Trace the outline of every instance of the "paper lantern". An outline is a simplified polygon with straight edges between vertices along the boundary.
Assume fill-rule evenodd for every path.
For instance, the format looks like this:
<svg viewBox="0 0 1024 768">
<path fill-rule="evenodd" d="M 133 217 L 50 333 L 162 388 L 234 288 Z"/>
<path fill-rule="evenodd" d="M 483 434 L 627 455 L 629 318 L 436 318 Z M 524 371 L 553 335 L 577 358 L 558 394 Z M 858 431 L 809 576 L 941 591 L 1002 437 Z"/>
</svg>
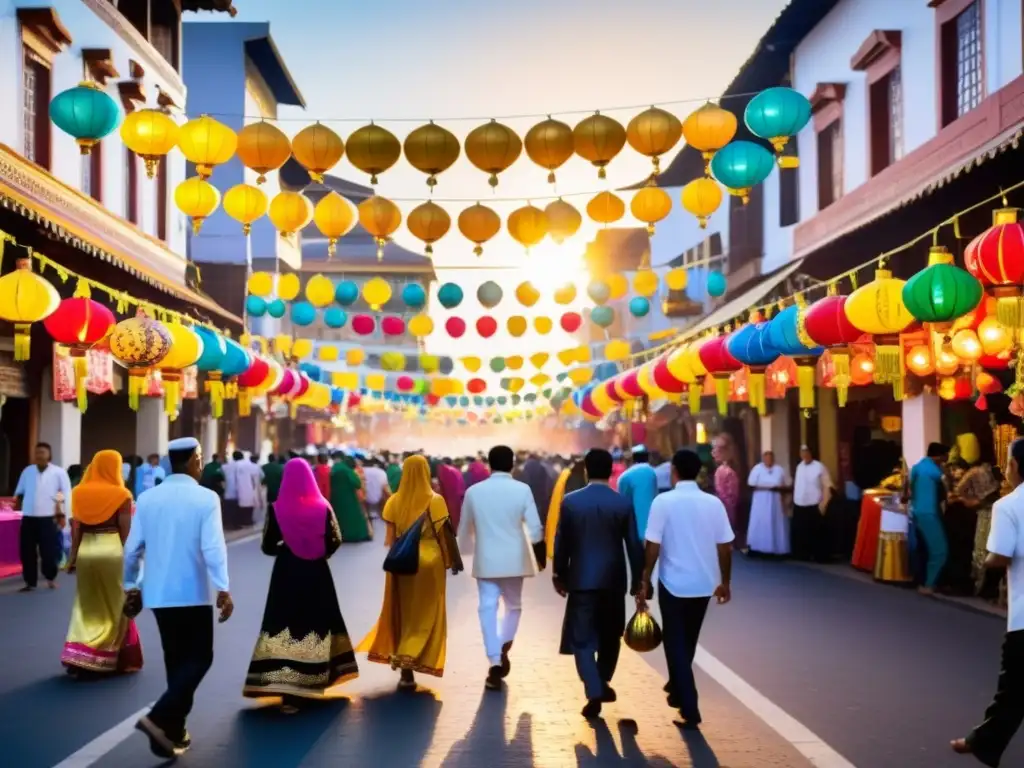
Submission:
<svg viewBox="0 0 1024 768">
<path fill-rule="evenodd" d="M 204 220 L 216 210 L 220 202 L 220 194 L 214 186 L 197 176 L 187 179 L 179 184 L 175 189 L 174 196 L 175 203 L 179 210 L 191 219 L 193 234 L 198 234 Z"/>
<path fill-rule="evenodd" d="M 705 173 L 710 174 L 710 162 L 717 151 L 733 140 L 738 127 L 738 121 L 734 114 L 708 101 L 707 103 L 692 113 L 683 121 L 682 130 L 686 143 L 702 153 L 705 163 Z"/>
<path fill-rule="evenodd" d="M 530 361 L 533 366 L 539 370 L 547 363 L 550 358 L 549 353 L 536 353 L 530 356 Z"/>
<path fill-rule="evenodd" d="M 410 334 L 416 338 L 423 338 L 430 335 L 434 329 L 434 324 L 429 315 L 423 314 L 419 314 L 410 319 L 408 323 L 408 329 Z"/>
<path fill-rule="evenodd" d="M 554 301 L 560 305 L 566 305 L 570 304 L 576 299 L 577 293 L 576 286 L 572 283 L 568 283 L 556 289 L 553 295 Z"/>
<path fill-rule="evenodd" d="M 80 148 L 81 154 L 88 155 L 95 145 L 114 130 L 120 117 L 120 110 L 115 102 L 97 83 L 90 81 L 83 81 L 76 86 L 61 92 L 52 99 L 49 106 L 49 115 L 52 122 L 60 129 L 73 137 Z"/>
<path fill-rule="evenodd" d="M 713 179 L 706 177 L 701 177 L 690 182 L 683 187 L 681 194 L 681 203 L 684 209 L 697 218 L 700 228 L 705 229 L 709 219 L 720 207 L 723 199 L 723 195 L 720 186 Z"/>
<path fill-rule="evenodd" d="M 587 287 L 587 295 L 594 303 L 600 306 L 606 303 L 610 296 L 610 289 L 605 281 L 597 279 L 590 281 Z"/>
<path fill-rule="evenodd" d="M 328 127 L 318 122 L 303 129 L 293 137 L 291 144 L 293 155 L 298 163 L 306 169 L 313 182 L 320 184 L 324 183 L 324 175 L 338 163 L 344 154 L 345 145 L 340 136 Z"/>
<path fill-rule="evenodd" d="M 902 380 L 899 334 L 913 322 L 913 318 L 903 301 L 902 295 L 905 282 L 893 277 L 890 271 L 878 268 L 873 281 L 859 288 L 849 296 L 843 308 L 850 322 L 862 332 L 872 334 L 876 345 L 875 380 L 879 383 L 893 383 L 898 389 Z M 903 398 L 897 389 L 897 399 Z"/>
<path fill-rule="evenodd" d="M 489 207 L 477 203 L 461 211 L 458 220 L 458 227 L 463 236 L 475 244 L 474 253 L 478 256 L 483 254 L 483 244 L 491 239 L 501 230 L 501 218 Z"/>
<path fill-rule="evenodd" d="M 611 300 L 616 300 L 621 298 L 627 294 L 629 290 L 629 282 L 623 274 L 615 272 L 605 276 L 605 280 L 608 284 L 610 291 L 610 296 Z"/>
<path fill-rule="evenodd" d="M 515 294 L 517 300 L 523 307 L 531 307 L 535 305 L 540 298 L 540 293 L 530 282 L 526 281 L 521 283 L 516 287 Z"/>
<path fill-rule="evenodd" d="M 509 215 L 506 223 L 509 234 L 519 243 L 528 249 L 540 243 L 547 234 L 548 226 L 546 215 L 544 211 L 534 206 L 528 204 L 515 210 Z"/>
<path fill-rule="evenodd" d="M 645 269 L 637 272 L 634 278 L 633 285 L 634 291 L 640 296 L 649 298 L 657 292 L 659 283 L 656 273 L 649 269 Z"/>
<path fill-rule="evenodd" d="M 668 355 L 663 355 L 656 359 L 650 369 L 651 381 L 658 391 L 667 394 L 680 394 L 686 390 L 687 384 L 676 377 L 671 371 L 668 365 Z"/>
<path fill-rule="evenodd" d="M 932 359 L 931 351 L 927 345 L 917 345 L 910 349 L 906 358 L 906 363 L 909 370 L 916 375 L 922 377 L 930 376 L 934 371 L 934 367 Z"/>
<path fill-rule="evenodd" d="M 728 412 L 729 378 L 731 374 L 741 369 L 743 364 L 729 352 L 729 336 L 717 336 L 702 344 L 698 353 L 700 361 L 714 379 L 717 404 L 719 413 L 724 416 Z"/>
<path fill-rule="evenodd" d="M 128 395 L 130 409 L 138 410 L 141 396 L 145 388 L 145 379 L 148 369 L 160 363 L 170 350 L 172 338 L 166 327 L 139 310 L 135 316 L 119 322 L 112 331 L 109 337 L 109 345 L 111 354 L 118 363 L 128 369 L 129 377 Z M 0 303 L 2 303 L 2 290 L 0 290 Z"/>
<path fill-rule="evenodd" d="M 486 383 L 483 379 L 475 378 L 469 380 L 466 385 L 466 390 L 471 394 L 479 394 L 486 391 Z"/>
<path fill-rule="evenodd" d="M 482 306 L 488 309 L 492 309 L 500 303 L 503 297 L 503 292 L 500 286 L 494 281 L 487 281 L 480 285 L 477 291 L 477 299 Z"/>
<path fill-rule="evenodd" d="M 630 210 L 634 218 L 646 224 L 649 235 L 655 235 L 655 224 L 665 218 L 671 213 L 672 207 L 671 197 L 661 187 L 647 186 L 636 192 L 630 203 Z"/>
<path fill-rule="evenodd" d="M 421 309 L 426 303 L 426 293 L 422 285 L 418 283 L 409 283 L 404 286 L 401 296 L 404 304 L 413 309 Z"/>
<path fill-rule="evenodd" d="M 436 176 L 451 167 L 459 157 L 461 149 L 458 139 L 452 132 L 432 122 L 416 128 L 408 134 L 403 144 L 403 148 L 406 159 L 414 168 L 428 175 L 427 180 L 428 187 L 433 188 L 437 183 Z"/>
<path fill-rule="evenodd" d="M 338 283 L 335 288 L 335 301 L 345 307 L 350 306 L 358 300 L 359 296 L 359 289 L 355 282 L 347 280 Z"/>
<path fill-rule="evenodd" d="M 365 361 L 365 351 L 359 348 L 351 348 L 345 351 L 345 356 L 346 364 L 352 367 L 360 366 Z"/>
<path fill-rule="evenodd" d="M 874 362 L 868 354 L 864 353 L 859 353 L 853 357 L 851 361 L 850 372 L 851 383 L 858 386 L 863 386 L 872 383 L 874 378 L 875 366 Z"/>
<path fill-rule="evenodd" d="M 378 391 L 383 390 L 386 385 L 386 377 L 381 374 L 367 374 L 365 378 L 365 385 L 367 389 Z"/>
<path fill-rule="evenodd" d="M 622 151 L 627 139 L 626 130 L 619 122 L 598 112 L 580 121 L 573 129 L 574 147 L 576 153 L 599 169 L 598 176 L 601 180 L 606 178 L 606 166 Z"/>
<path fill-rule="evenodd" d="M 442 238 L 449 231 L 451 224 L 451 218 L 442 207 L 431 201 L 428 201 L 417 206 L 409 212 L 406 221 L 407 227 L 412 234 L 426 244 L 425 251 L 428 255 L 433 253 L 433 244 Z"/>
<path fill-rule="evenodd" d="M 405 323 L 401 317 L 393 316 L 387 316 L 382 319 L 381 324 L 381 329 L 386 336 L 397 336 L 402 335 L 405 331 Z"/>
<path fill-rule="evenodd" d="M 642 397 L 646 394 L 639 382 L 639 378 L 640 368 L 635 368 L 623 374 L 616 379 L 616 386 L 625 399 L 637 399 Z"/>
<path fill-rule="evenodd" d="M 268 306 L 266 300 L 258 296 L 251 295 L 246 298 L 245 306 L 247 314 L 252 317 L 261 317 L 266 314 Z"/>
<path fill-rule="evenodd" d="M 398 138 L 389 131 L 372 123 L 358 129 L 349 136 L 346 148 L 349 162 L 358 169 L 371 176 L 370 183 L 375 186 L 378 182 L 378 175 L 392 167 L 400 157 L 402 149 Z"/>
<path fill-rule="evenodd" d="M 378 277 L 373 277 L 364 284 L 362 291 L 363 298 L 373 311 L 378 311 L 392 298 L 392 289 L 390 284 L 382 278 Z"/>
<path fill-rule="evenodd" d="M 796 136 L 807 124 L 812 114 L 811 102 L 800 93 L 789 87 L 771 87 L 760 92 L 749 101 L 745 110 L 744 118 L 747 126 L 754 135 L 771 142 L 779 158 L 780 166 L 784 168 L 796 168 L 799 163 L 797 155 L 781 156 L 790 137 Z"/>
<path fill-rule="evenodd" d="M 611 362 L 619 362 L 628 358 L 631 354 L 631 350 L 629 342 L 619 339 L 608 342 L 604 348 L 604 355 L 605 359 Z"/>
<path fill-rule="evenodd" d="M 30 259 L 17 259 L 15 270 L 0 278 L 0 318 L 14 325 L 14 360 L 19 361 L 29 360 L 31 341 L 31 324 L 42 321 L 56 311 L 61 301 L 58 292 L 47 280 L 32 271 Z"/>
<path fill-rule="evenodd" d="M 676 268 L 669 271 L 665 277 L 665 281 L 668 288 L 673 291 L 680 291 L 685 290 L 688 284 L 688 271 L 684 268 Z"/>
<path fill-rule="evenodd" d="M 489 174 L 488 184 L 492 187 L 498 186 L 498 175 L 512 165 L 518 158 L 522 151 L 522 141 L 512 129 L 492 119 L 489 123 L 478 127 L 469 132 L 465 140 L 465 148 L 466 156 L 475 167 Z"/>
<path fill-rule="evenodd" d="M 267 303 L 266 307 L 267 313 L 272 317 L 278 319 L 282 318 L 286 314 L 287 308 L 285 302 L 280 299 L 275 299 Z"/>
<path fill-rule="evenodd" d="M 167 353 L 159 364 L 164 393 L 164 411 L 171 421 L 175 421 L 180 409 L 182 371 L 196 364 L 203 353 L 203 338 L 191 327 L 178 323 L 168 323 L 163 326 L 170 336 L 171 343 Z"/>
<path fill-rule="evenodd" d="M 562 122 L 549 117 L 547 119 L 531 127 L 524 138 L 524 144 L 527 155 L 534 163 L 549 171 L 547 178 L 548 183 L 552 184 L 556 182 L 555 170 L 562 166 L 574 153 L 574 143 L 572 127 Z"/>
<path fill-rule="evenodd" d="M 993 212 L 993 226 L 975 237 L 964 250 L 965 268 L 997 297 L 996 318 L 1004 325 L 1013 329 L 1024 328 L 1024 315 L 1021 308 L 1021 291 L 1024 284 L 1024 227 L 1018 221 L 1018 208 L 1002 208 Z"/>
<path fill-rule="evenodd" d="M 547 220 L 547 226 L 548 232 L 555 243 L 561 244 L 576 234 L 582 223 L 582 216 L 574 206 L 559 198 L 547 204 L 544 210 Z"/>
<path fill-rule="evenodd" d="M 214 166 L 226 163 L 235 155 L 238 139 L 233 129 L 206 115 L 187 121 L 180 129 L 178 136 L 178 146 L 185 158 L 196 166 L 196 173 L 200 179 L 207 179 L 212 174 Z"/>
<path fill-rule="evenodd" d="M 500 373 L 504 371 L 506 366 L 504 358 L 497 357 L 499 358 L 492 358 L 489 362 L 489 367 L 492 372 L 496 373 Z"/>
<path fill-rule="evenodd" d="M 629 305 L 629 310 L 631 315 L 636 318 L 642 318 L 648 315 L 651 308 L 650 301 L 646 298 L 642 296 L 636 296 L 631 299 Z"/>
<path fill-rule="evenodd" d="M 983 290 L 980 282 L 968 272 L 954 265 L 953 255 L 943 246 L 934 246 L 930 249 L 928 266 L 911 277 L 902 288 L 902 301 L 913 317 L 921 322 L 930 323 L 936 331 L 948 331 L 952 326 L 952 321 L 974 310 L 982 300 Z"/>
<path fill-rule="evenodd" d="M 770 174 L 774 166 L 774 159 L 771 153 L 761 145 L 746 141 L 734 141 L 716 152 L 711 161 L 711 172 L 715 179 L 726 187 L 732 195 L 740 197 L 745 205 L 748 201 L 751 188 L 763 182 Z"/>
<path fill-rule="evenodd" d="M 445 327 L 446 331 L 451 338 L 457 339 L 462 337 L 466 331 L 466 325 L 465 321 L 458 317 L 448 317 L 445 323 Z"/>
<path fill-rule="evenodd" d="M 268 215 L 274 227 L 279 231 L 282 236 L 288 237 L 305 228 L 313 220 L 314 208 L 310 200 L 299 192 L 281 191 L 271 201 L 268 211 Z"/>
<path fill-rule="evenodd" d="M 321 274 L 316 274 L 308 279 L 305 289 L 305 296 L 309 303 L 316 307 L 325 307 L 329 305 L 334 301 L 335 291 L 335 287 L 331 279 Z"/>
<path fill-rule="evenodd" d="M 358 206 L 358 220 L 365 230 L 373 236 L 377 245 L 377 261 L 383 261 L 383 248 L 392 235 L 399 227 L 402 221 L 402 214 L 398 207 L 388 199 L 375 195 L 360 202 Z"/>
<path fill-rule="evenodd" d="M 254 296 L 266 298 L 272 294 L 274 289 L 274 276 L 270 273 L 262 271 L 252 273 L 247 282 L 247 289 L 248 293 Z"/>
<path fill-rule="evenodd" d="M 994 317 L 988 315 L 979 324 L 976 332 L 985 355 L 997 356 L 1011 349 L 1013 340 L 1010 331 Z"/>
<path fill-rule="evenodd" d="M 601 382 L 594 387 L 590 392 L 590 396 L 592 405 L 602 416 L 606 415 L 615 409 L 618 405 L 609 392 L 607 385 L 612 382 Z"/>
<path fill-rule="evenodd" d="M 438 291 L 438 302 L 446 309 L 452 309 L 458 307 L 461 303 L 463 299 L 463 292 L 460 286 L 451 282 L 441 285 Z"/>
<path fill-rule="evenodd" d="M 338 240 L 348 234 L 354 227 L 357 221 L 358 213 L 354 205 L 348 200 L 336 192 L 330 191 L 317 202 L 313 210 L 313 221 L 317 228 L 324 237 L 328 239 L 328 259 L 332 259 L 336 252 Z"/>
<path fill-rule="evenodd" d="M 257 184 L 266 183 L 266 174 L 281 168 L 292 154 L 291 144 L 287 136 L 279 129 L 271 123 L 262 120 L 245 126 L 239 131 L 237 138 L 237 155 L 243 166 L 257 172 Z"/>
<path fill-rule="evenodd" d="M 662 109 L 652 106 L 635 116 L 626 127 L 626 138 L 631 147 L 636 151 L 652 159 L 652 180 L 660 171 L 660 156 L 669 152 L 676 146 L 682 135 L 682 124 L 676 116 Z"/>
<path fill-rule="evenodd" d="M 777 313 L 768 324 L 765 340 L 772 347 L 781 354 L 795 359 L 797 366 L 800 408 L 809 409 L 814 407 L 815 395 L 816 360 L 824 351 L 806 332 L 804 309 L 796 305 L 792 305 Z M 897 370 L 899 362 L 897 349 Z M 847 303 L 844 308 L 849 308 Z"/>
<path fill-rule="evenodd" d="M 344 310 L 338 307 L 328 307 L 323 314 L 323 319 L 324 323 L 327 327 L 336 329 L 344 327 L 347 321 L 347 315 Z"/>
<path fill-rule="evenodd" d="M 370 335 L 375 331 L 376 325 L 374 318 L 368 315 L 357 315 L 353 318 L 352 325 L 352 329 L 357 335 L 364 336 Z"/>
<path fill-rule="evenodd" d="M 526 318 L 522 316 L 513 316 L 507 319 L 506 326 L 509 335 L 515 338 L 519 338 L 525 334 L 528 328 L 528 322 Z"/>
<path fill-rule="evenodd" d="M 88 283 L 79 280 L 74 296 L 59 302 L 55 311 L 43 319 L 44 328 L 56 342 L 67 347 L 73 362 L 75 378 L 77 407 L 84 413 L 87 406 L 87 389 L 88 367 L 87 352 L 90 347 L 106 338 L 116 323 L 113 313 L 102 304 L 92 299 Z"/>
<path fill-rule="evenodd" d="M 727 289 L 727 279 L 720 271 L 710 271 L 707 277 L 707 291 L 709 295 L 716 298 L 724 295 Z"/>
<path fill-rule="evenodd" d="M 593 221 L 606 225 L 620 220 L 625 215 L 625 203 L 618 196 L 611 192 L 605 191 L 599 193 L 590 200 L 586 207 L 588 215 Z"/>
<path fill-rule="evenodd" d="M 964 329 L 953 335 L 950 346 L 954 354 L 958 356 L 960 359 L 972 362 L 978 360 L 984 353 L 980 340 L 975 331 L 968 329 Z"/>
<path fill-rule="evenodd" d="M 250 233 L 252 223 L 267 213 L 268 203 L 265 193 L 257 187 L 246 184 L 238 184 L 229 189 L 223 197 L 223 209 L 229 216 L 242 224 L 243 232 L 247 237 Z"/>
<path fill-rule="evenodd" d="M 148 178 L 153 179 L 160 161 L 177 145 L 180 129 L 176 122 L 163 111 L 155 109 L 141 109 L 126 114 L 120 129 L 120 136 L 123 144 L 131 151 L 143 159 Z"/>
<path fill-rule="evenodd" d="M 590 318 L 593 323 L 604 329 L 609 327 L 615 322 L 615 312 L 611 307 L 605 306 L 599 306 L 592 309 L 590 313 Z"/>
<path fill-rule="evenodd" d="M 313 340 L 306 338 L 293 339 L 294 340 L 291 346 L 291 356 L 295 359 L 299 359 L 307 357 L 311 355 L 313 350 Z"/>
<path fill-rule="evenodd" d="M 495 334 L 498 328 L 498 322 L 492 317 L 484 315 L 477 319 L 475 326 L 478 334 L 483 338 L 489 338 Z"/>
<path fill-rule="evenodd" d="M 575 333 L 582 326 L 582 319 L 580 315 L 574 312 L 565 312 L 560 319 L 560 324 L 563 330 L 567 333 Z"/>
<path fill-rule="evenodd" d="M 975 378 L 975 385 L 979 392 L 984 395 L 989 395 L 998 393 L 1003 391 L 1003 387 L 1000 381 L 994 376 L 984 371 L 979 371 Z"/>
<path fill-rule="evenodd" d="M 292 301 L 297 297 L 301 289 L 301 283 L 298 275 L 292 272 L 278 275 L 277 284 L 277 296 L 284 301 Z"/>
<path fill-rule="evenodd" d="M 808 336 L 814 343 L 829 348 L 834 371 L 833 382 L 837 391 L 839 407 L 845 406 L 850 376 L 850 352 L 849 345 L 856 341 L 864 334 L 850 322 L 845 312 L 846 296 L 826 296 L 809 307 L 803 317 L 804 327 Z"/>
<path fill-rule="evenodd" d="M 406 359 L 404 355 L 396 351 L 387 351 L 382 354 L 380 358 L 381 362 L 381 367 L 386 371 L 392 372 L 403 371 L 406 365 Z"/>
<path fill-rule="evenodd" d="M 550 317 L 542 316 L 534 317 L 534 330 L 540 335 L 546 335 L 553 329 L 553 322 Z"/>
<path fill-rule="evenodd" d="M 301 301 L 303 302 L 296 302 L 291 305 L 291 320 L 296 326 L 305 327 L 311 325 L 316 319 L 316 308 L 309 302 Z"/>
</svg>

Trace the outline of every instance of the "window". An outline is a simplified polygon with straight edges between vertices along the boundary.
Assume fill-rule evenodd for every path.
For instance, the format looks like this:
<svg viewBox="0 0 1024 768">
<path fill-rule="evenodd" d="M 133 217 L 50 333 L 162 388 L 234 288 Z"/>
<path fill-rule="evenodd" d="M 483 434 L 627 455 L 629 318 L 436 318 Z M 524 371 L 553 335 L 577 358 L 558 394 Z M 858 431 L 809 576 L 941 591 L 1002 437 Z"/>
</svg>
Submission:
<svg viewBox="0 0 1024 768">
<path fill-rule="evenodd" d="M 901 68 L 897 66 L 869 86 L 871 174 L 875 175 L 901 158 L 903 154 L 903 129 L 902 88 Z"/>
<path fill-rule="evenodd" d="M 836 120 L 818 132 L 817 142 L 818 156 L 818 192 L 819 210 L 826 208 L 842 196 L 842 180 L 843 162 L 841 120 Z"/>
<path fill-rule="evenodd" d="M 50 124 L 48 112 L 51 86 L 51 75 L 49 67 L 41 57 L 29 48 L 25 46 L 23 64 L 23 153 L 26 158 L 48 170 L 50 166 Z"/>
<path fill-rule="evenodd" d="M 945 126 L 977 107 L 984 96 L 984 76 L 982 34 L 982 15 L 981 0 L 974 0 L 966 4 L 961 0 L 948 0 L 939 7 L 940 80 L 941 88 L 941 125 Z"/>
<path fill-rule="evenodd" d="M 799 206 L 799 170 L 795 168 L 787 169 L 780 168 L 779 222 L 781 227 L 786 227 L 798 223 L 800 219 Z M 784 156 L 798 157 L 797 136 L 793 136 L 787 143 Z"/>
<path fill-rule="evenodd" d="M 136 157 L 129 149 L 125 148 L 125 187 L 124 191 L 125 199 L 125 218 L 135 224 L 139 224 L 138 187 L 138 166 Z"/>
<path fill-rule="evenodd" d="M 155 179 L 156 187 L 156 234 L 159 239 L 167 241 L 168 237 L 168 189 L 167 166 L 167 156 L 162 156 L 159 161 Z"/>
<path fill-rule="evenodd" d="M 81 192 L 102 203 L 102 154 L 103 146 L 101 142 L 94 145 L 91 149 L 90 154 L 81 156 L 82 169 Z"/>
</svg>

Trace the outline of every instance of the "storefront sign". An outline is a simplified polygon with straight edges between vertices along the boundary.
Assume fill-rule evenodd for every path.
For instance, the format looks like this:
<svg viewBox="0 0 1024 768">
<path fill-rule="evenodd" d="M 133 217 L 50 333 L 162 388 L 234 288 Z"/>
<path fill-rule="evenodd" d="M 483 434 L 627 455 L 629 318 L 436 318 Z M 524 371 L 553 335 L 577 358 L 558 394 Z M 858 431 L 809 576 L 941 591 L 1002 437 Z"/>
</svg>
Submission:
<svg viewBox="0 0 1024 768">
<path fill-rule="evenodd" d="M 86 359 L 88 363 L 88 374 L 86 380 L 86 391 L 93 394 L 106 394 L 115 392 L 113 358 L 109 351 L 94 349 L 86 351 Z M 66 347 L 54 343 L 53 360 L 53 399 L 60 402 L 74 401 L 76 397 L 74 363 Z"/>
</svg>

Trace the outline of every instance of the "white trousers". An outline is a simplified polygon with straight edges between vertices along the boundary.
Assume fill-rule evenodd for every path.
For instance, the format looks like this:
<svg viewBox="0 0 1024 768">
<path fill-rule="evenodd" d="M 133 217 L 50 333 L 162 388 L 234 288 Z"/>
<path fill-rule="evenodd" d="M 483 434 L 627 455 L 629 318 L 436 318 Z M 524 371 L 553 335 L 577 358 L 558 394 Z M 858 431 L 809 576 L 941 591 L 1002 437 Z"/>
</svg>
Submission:
<svg viewBox="0 0 1024 768">
<path fill-rule="evenodd" d="M 509 577 L 494 579 L 478 579 L 479 614 L 486 655 L 491 666 L 498 666 L 501 661 L 501 650 L 503 645 L 514 640 L 522 613 L 522 599 L 523 577 Z M 500 621 L 498 615 L 499 601 L 504 602 L 504 611 Z"/>
</svg>

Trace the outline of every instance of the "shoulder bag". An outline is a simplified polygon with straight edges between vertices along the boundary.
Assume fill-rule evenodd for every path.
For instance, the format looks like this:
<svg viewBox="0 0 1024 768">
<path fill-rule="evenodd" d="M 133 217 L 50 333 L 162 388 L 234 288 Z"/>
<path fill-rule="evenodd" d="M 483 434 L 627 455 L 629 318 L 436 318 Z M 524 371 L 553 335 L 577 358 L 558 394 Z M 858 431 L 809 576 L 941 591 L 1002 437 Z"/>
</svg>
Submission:
<svg viewBox="0 0 1024 768">
<path fill-rule="evenodd" d="M 391 546 L 383 564 L 383 569 L 387 572 L 397 575 L 412 575 L 418 572 L 419 560 L 419 546 L 423 529 L 426 523 L 430 521 L 430 512 L 429 508 L 419 516 L 414 524 L 409 527 Z"/>
</svg>

